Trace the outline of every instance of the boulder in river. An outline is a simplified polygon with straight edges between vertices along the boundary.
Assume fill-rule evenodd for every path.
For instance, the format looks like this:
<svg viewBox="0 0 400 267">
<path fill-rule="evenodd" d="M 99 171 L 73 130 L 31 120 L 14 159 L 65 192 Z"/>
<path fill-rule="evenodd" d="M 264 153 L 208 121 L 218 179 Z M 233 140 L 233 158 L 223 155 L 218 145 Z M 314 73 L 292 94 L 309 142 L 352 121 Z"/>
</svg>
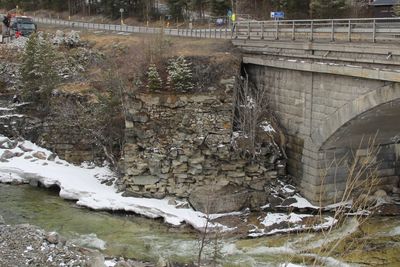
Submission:
<svg viewBox="0 0 400 267">
<path fill-rule="evenodd" d="M 193 208 L 204 213 L 225 213 L 229 212 L 238 211 L 248 207 L 253 207 L 260 206 L 264 205 L 267 199 L 266 197 L 252 197 L 252 190 L 236 185 L 229 184 L 227 185 L 208 185 L 200 187 L 192 192 L 189 197 L 189 202 Z M 264 203 L 254 203 L 259 201 Z M 265 192 L 261 192 L 262 194 L 266 194 Z"/>
</svg>

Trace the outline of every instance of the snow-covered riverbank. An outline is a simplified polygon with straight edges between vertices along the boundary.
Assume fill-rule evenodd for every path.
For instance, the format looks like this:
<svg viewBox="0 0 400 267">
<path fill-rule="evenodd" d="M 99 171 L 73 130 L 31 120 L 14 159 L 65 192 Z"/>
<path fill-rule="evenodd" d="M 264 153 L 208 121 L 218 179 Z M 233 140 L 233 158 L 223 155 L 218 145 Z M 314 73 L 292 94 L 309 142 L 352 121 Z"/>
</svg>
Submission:
<svg viewBox="0 0 400 267">
<path fill-rule="evenodd" d="M 125 197 L 119 192 L 113 184 L 105 185 L 116 180 L 114 173 L 107 167 L 92 166 L 88 164 L 76 166 L 58 158 L 55 154 L 28 141 L 20 139 L 12 140 L 4 136 L 0 136 L 0 182 L 13 184 L 26 183 L 34 185 L 42 184 L 46 187 L 56 186 L 60 188 L 59 196 L 65 199 L 77 201 L 77 205 L 83 206 L 95 210 L 102 210 L 131 212 L 151 218 L 163 218 L 166 223 L 176 226 L 186 223 L 201 231 L 205 228 L 207 221 L 207 215 L 189 208 L 181 208 L 182 204 L 168 199 L 157 199 Z M 298 215 L 293 213 L 288 216 L 282 213 L 267 213 L 260 221 L 260 225 L 249 231 L 248 236 L 255 237 L 277 233 L 326 228 L 337 222 L 333 218 L 327 217 L 319 224 L 312 226 L 303 224 L 303 220 L 312 215 Z M 216 220 L 222 223 L 209 223 L 208 228 L 218 227 L 224 231 L 236 230 L 237 225 L 232 224 L 229 218 L 225 220 Z M 290 208 L 316 208 L 307 201 L 299 196 L 295 196 L 296 203 L 291 204 Z M 208 216 L 212 219 L 224 217 L 233 214 L 220 214 Z M 290 226 L 282 228 L 282 221 L 287 221 Z M 234 216 L 241 215 L 240 210 Z"/>
<path fill-rule="evenodd" d="M 118 192 L 114 186 L 108 186 L 101 182 L 115 177 L 108 167 L 94 167 L 86 165 L 79 166 L 75 166 L 59 158 L 49 151 L 38 146 L 28 141 L 23 140 L 17 141 L 11 140 L 1 135 L 0 140 L 0 153 L 1 157 L 0 168 L 0 181 L 4 183 L 24 183 L 37 184 L 38 182 L 47 187 L 57 185 L 60 189 L 60 197 L 71 200 L 76 200 L 78 205 L 90 208 L 96 210 L 105 210 L 133 212 L 151 218 L 164 218 L 165 222 L 177 226 L 183 223 L 187 223 L 200 230 L 206 225 L 206 217 L 201 213 L 188 208 L 182 209 L 178 208 L 174 205 L 168 204 L 168 199 L 161 200 L 155 199 L 124 197 Z"/>
</svg>

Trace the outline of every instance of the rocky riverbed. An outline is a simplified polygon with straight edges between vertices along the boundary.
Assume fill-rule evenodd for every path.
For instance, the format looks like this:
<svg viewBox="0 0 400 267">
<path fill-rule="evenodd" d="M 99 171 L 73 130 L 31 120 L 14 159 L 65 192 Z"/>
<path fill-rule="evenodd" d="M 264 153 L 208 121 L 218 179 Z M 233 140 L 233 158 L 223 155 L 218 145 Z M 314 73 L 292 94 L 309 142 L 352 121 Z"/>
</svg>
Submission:
<svg viewBox="0 0 400 267">
<path fill-rule="evenodd" d="M 107 266 L 122 267 L 150 267 L 155 265 L 147 263 L 138 262 L 130 260 L 125 260 L 121 258 L 117 259 L 106 259 L 99 251 L 77 246 L 69 242 L 64 238 L 55 232 L 47 232 L 35 226 L 29 224 L 11 225 L 6 225 L 0 214 L 0 267 L 13 266 L 36 266 L 61 267 L 59 266 L 73 267 L 77 266 L 84 267 L 103 267 Z"/>
</svg>

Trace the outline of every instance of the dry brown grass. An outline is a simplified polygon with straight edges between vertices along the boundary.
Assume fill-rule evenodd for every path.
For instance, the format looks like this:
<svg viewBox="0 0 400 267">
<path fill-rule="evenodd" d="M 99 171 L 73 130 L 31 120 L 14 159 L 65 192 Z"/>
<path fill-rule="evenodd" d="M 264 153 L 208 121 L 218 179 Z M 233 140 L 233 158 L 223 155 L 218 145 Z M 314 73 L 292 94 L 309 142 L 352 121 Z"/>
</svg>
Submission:
<svg viewBox="0 0 400 267">
<path fill-rule="evenodd" d="M 89 93 L 92 89 L 93 88 L 91 85 L 91 84 L 84 82 L 78 82 L 76 83 L 68 83 L 60 85 L 58 88 L 59 91 L 64 93 L 81 94 Z"/>
<path fill-rule="evenodd" d="M 191 56 L 217 56 L 223 60 L 223 58 L 227 58 L 233 51 L 233 47 L 230 41 L 225 40 L 205 39 L 183 38 L 170 37 L 166 36 L 166 38 L 170 41 L 171 45 L 168 52 L 172 56 L 179 56 L 181 55 L 186 57 Z M 81 34 L 82 39 L 94 43 L 94 47 L 101 50 L 106 49 L 111 45 L 115 45 L 128 46 L 137 45 L 150 40 L 155 37 L 152 35 L 139 34 L 133 35 L 120 35 L 109 33 L 96 34 L 92 32 L 86 31 Z"/>
</svg>

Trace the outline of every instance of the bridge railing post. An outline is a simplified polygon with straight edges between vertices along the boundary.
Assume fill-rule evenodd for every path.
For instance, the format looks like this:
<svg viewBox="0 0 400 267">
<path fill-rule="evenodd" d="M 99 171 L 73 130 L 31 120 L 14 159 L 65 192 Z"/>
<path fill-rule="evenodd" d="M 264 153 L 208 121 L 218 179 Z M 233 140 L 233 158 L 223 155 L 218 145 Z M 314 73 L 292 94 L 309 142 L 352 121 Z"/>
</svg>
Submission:
<svg viewBox="0 0 400 267">
<path fill-rule="evenodd" d="M 351 21 L 350 19 L 348 22 L 348 41 L 351 42 L 351 34 L 352 30 L 351 27 L 352 29 Z"/>
<path fill-rule="evenodd" d="M 264 37 L 264 21 L 262 21 L 261 24 L 261 38 L 263 41 Z"/>
<path fill-rule="evenodd" d="M 374 44 L 376 41 L 376 21 L 377 20 L 373 19 L 373 31 L 372 35 L 373 33 L 372 40 Z"/>
<path fill-rule="evenodd" d="M 250 39 L 251 27 L 251 23 L 249 20 L 248 24 L 247 35 L 247 39 Z"/>
<path fill-rule="evenodd" d="M 275 39 L 278 40 L 279 40 L 279 20 L 278 20 L 274 23 L 276 23 L 276 34 Z"/>
<path fill-rule="evenodd" d="M 314 29 L 313 21 L 311 21 L 310 24 L 310 41 L 313 41 L 313 27 Z"/>
<path fill-rule="evenodd" d="M 295 21 L 292 21 L 292 40 L 295 40 Z"/>
<path fill-rule="evenodd" d="M 335 41 L 334 30 L 335 32 L 334 25 L 334 21 L 332 18 L 331 23 L 331 41 L 334 42 Z"/>
</svg>

